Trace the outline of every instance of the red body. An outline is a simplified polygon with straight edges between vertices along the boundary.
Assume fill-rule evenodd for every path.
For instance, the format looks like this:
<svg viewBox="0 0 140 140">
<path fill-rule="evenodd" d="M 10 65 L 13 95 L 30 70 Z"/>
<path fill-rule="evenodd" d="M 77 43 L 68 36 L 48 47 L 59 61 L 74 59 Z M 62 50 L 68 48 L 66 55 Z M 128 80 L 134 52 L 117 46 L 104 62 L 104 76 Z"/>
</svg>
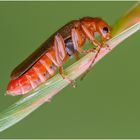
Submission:
<svg viewBox="0 0 140 140">
<path fill-rule="evenodd" d="M 79 20 L 75 20 L 70 22 L 61 28 L 55 33 L 45 42 L 42 44 L 40 48 L 36 50 L 33 54 L 17 67 L 15 69 L 12 73 L 10 82 L 8 85 L 7 90 L 7 94 L 13 95 L 18 95 L 27 93 L 38 86 L 39 85 L 53 76 L 56 72 L 57 68 L 62 68 L 62 66 L 70 56 L 75 55 L 77 55 L 77 52 L 85 54 L 91 51 L 90 50 L 83 51 L 83 46 L 87 38 L 93 45 L 100 47 L 111 37 L 111 33 L 110 28 L 106 22 L 99 18 L 96 18 L 86 17 Z M 102 42 L 98 42 L 95 37 L 93 33 L 97 32 L 101 35 L 102 39 Z M 60 74 L 64 77 L 64 74 L 60 70 Z M 91 50 L 92 52 L 96 48 L 92 48 Z"/>
<path fill-rule="evenodd" d="M 46 54 L 42 56 L 39 61 L 38 61 L 26 72 L 18 78 L 16 79 L 11 80 L 7 88 L 8 93 L 10 93 L 12 95 L 17 95 L 24 94 L 30 91 L 35 88 L 40 84 L 50 78 L 51 78 L 53 74 L 54 75 L 56 68 L 57 68 L 48 57 Z M 46 63 L 47 67 L 52 67 L 52 75 L 49 74 L 49 73 L 45 65 Z M 52 53 L 52 55 L 54 51 L 50 49 L 47 53 Z M 41 61 L 45 63 L 43 65 L 41 62 Z"/>
</svg>

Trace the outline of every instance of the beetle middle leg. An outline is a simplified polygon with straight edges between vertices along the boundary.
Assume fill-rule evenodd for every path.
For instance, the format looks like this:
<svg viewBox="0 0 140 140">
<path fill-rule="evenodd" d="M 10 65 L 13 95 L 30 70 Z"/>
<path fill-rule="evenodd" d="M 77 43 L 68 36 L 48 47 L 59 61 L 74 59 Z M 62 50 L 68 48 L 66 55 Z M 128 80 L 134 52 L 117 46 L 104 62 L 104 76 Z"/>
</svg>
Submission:
<svg viewBox="0 0 140 140">
<path fill-rule="evenodd" d="M 93 35 L 92 33 L 91 35 L 91 33 L 84 24 L 81 24 L 82 29 L 86 37 L 87 38 L 88 38 L 90 42 L 94 45 L 98 47 L 99 46 L 101 46 L 101 43 L 97 40 L 96 39 Z"/>
<path fill-rule="evenodd" d="M 73 41 L 74 47 L 76 51 L 78 51 L 79 53 L 81 53 L 81 54 L 88 54 L 89 52 L 97 52 L 96 55 L 97 55 L 98 52 L 96 50 L 95 48 L 89 50 L 84 50 L 83 48 L 79 47 L 80 38 L 82 37 L 79 35 L 79 32 L 78 29 L 74 28 L 72 30 L 71 36 L 72 36 L 72 41 Z M 85 73 L 88 73 L 89 70 L 89 71 L 91 66 L 94 62 L 97 56 L 94 56 L 93 60 L 91 60 L 91 62 L 89 62 L 89 67 Z M 89 34 L 87 30 L 87 34 Z M 85 76 L 85 75 L 84 76 Z"/>
<path fill-rule="evenodd" d="M 67 57 L 65 46 L 64 41 L 61 35 L 59 34 L 58 33 L 55 37 L 54 43 L 54 47 L 56 56 L 56 60 L 58 64 L 59 62 L 59 72 L 63 79 L 64 79 L 71 83 L 71 84 L 74 88 L 76 86 L 75 81 L 70 79 L 71 78 L 66 77 L 63 70 L 63 66 L 62 66 L 65 61 L 66 61 Z"/>
<path fill-rule="evenodd" d="M 83 53 L 86 54 L 90 52 L 96 52 L 96 54 L 92 59 L 90 63 L 89 61 L 89 68 L 88 66 L 87 70 L 83 75 L 81 79 L 82 80 L 90 70 L 92 65 L 95 61 L 100 51 L 102 46 L 100 42 L 98 42 L 95 38 L 86 27 L 87 26 L 81 25 L 83 30 L 86 37 L 87 38 L 88 38 L 93 45 L 97 46 L 97 48 L 95 48 L 88 50 L 83 50 L 83 49 L 79 47 L 78 42 L 80 40 L 80 36 L 78 36 L 78 30 L 76 28 L 72 29 L 72 38 L 74 46 L 74 47 L 79 53 Z"/>
<path fill-rule="evenodd" d="M 78 52 L 82 54 L 88 54 L 90 52 L 94 52 L 94 49 L 86 50 L 85 50 L 81 47 L 78 46 L 82 46 L 84 41 L 83 42 L 83 37 L 81 37 L 81 34 L 80 34 L 78 29 L 74 28 L 73 28 L 71 32 L 72 41 L 74 46 L 74 49 Z"/>
</svg>

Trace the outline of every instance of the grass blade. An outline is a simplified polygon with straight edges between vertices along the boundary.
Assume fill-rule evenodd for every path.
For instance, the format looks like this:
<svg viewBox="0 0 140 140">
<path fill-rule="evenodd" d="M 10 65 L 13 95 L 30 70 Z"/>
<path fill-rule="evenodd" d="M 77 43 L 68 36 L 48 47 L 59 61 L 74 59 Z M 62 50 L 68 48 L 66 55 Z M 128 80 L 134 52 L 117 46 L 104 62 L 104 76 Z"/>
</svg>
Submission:
<svg viewBox="0 0 140 140">
<path fill-rule="evenodd" d="M 134 6 L 127 11 L 121 18 L 118 18 L 120 19 L 116 22 L 115 23 L 113 26 L 113 35 L 115 35 L 121 32 L 137 23 L 140 22 L 140 2 L 137 2 Z"/>
</svg>

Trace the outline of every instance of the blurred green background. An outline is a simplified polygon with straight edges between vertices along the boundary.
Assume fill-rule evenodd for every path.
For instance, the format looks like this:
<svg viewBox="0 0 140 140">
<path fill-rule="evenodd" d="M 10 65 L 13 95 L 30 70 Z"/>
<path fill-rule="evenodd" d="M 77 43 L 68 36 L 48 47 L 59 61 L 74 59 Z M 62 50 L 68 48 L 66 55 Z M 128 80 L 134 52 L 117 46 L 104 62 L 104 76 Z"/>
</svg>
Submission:
<svg viewBox="0 0 140 140">
<path fill-rule="evenodd" d="M 69 86 L 60 92 L 62 93 L 54 97 L 51 103 L 45 104 L 22 121 L 10 128 L 0 133 L 0 138 L 140 138 L 140 84 L 140 32 L 138 32 L 129 38 L 98 63 L 82 82 L 78 80 L 76 89 Z M 16 97 L 4 96 L 6 86 L 9 80 L 9 75 L 12 69 L 28 56 L 30 54 L 45 40 L 60 27 L 69 21 L 86 16 L 101 17 L 107 21 L 111 25 L 136 2 L 116 2 L 0 2 L 0 82 L 0 112 L 20 98 L 20 96 Z"/>
</svg>

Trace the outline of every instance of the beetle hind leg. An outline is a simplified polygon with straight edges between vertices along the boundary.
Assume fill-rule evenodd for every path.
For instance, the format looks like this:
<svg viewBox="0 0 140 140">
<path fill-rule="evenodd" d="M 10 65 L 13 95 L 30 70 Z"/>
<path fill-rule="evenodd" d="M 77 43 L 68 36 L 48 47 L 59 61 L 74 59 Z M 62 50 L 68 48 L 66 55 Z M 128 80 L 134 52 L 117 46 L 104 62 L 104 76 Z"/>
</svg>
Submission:
<svg viewBox="0 0 140 140">
<path fill-rule="evenodd" d="M 58 33 L 55 37 L 54 46 L 56 54 L 56 60 L 59 64 L 59 72 L 63 79 L 69 82 L 70 84 L 71 82 L 72 87 L 76 87 L 76 85 L 75 81 L 71 79 L 64 74 L 63 66 L 62 66 L 65 61 L 66 61 L 67 57 L 64 41 L 61 35 L 59 34 Z"/>
<path fill-rule="evenodd" d="M 64 73 L 63 67 L 60 67 L 59 70 L 59 72 L 63 79 L 69 82 L 72 86 L 74 89 L 76 87 L 76 83 L 75 80 L 73 80 L 66 76 Z"/>
</svg>

